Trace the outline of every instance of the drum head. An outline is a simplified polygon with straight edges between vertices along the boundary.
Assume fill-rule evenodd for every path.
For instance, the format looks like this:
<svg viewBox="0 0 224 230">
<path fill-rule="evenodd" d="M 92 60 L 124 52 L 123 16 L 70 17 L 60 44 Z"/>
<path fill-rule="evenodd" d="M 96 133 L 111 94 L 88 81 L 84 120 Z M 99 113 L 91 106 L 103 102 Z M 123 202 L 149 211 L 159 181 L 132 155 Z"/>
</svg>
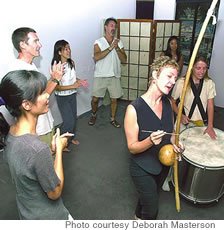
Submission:
<svg viewBox="0 0 224 230">
<path fill-rule="evenodd" d="M 180 140 L 184 145 L 185 149 L 183 153 L 183 157 L 192 164 L 205 168 L 217 169 L 224 168 L 224 132 L 218 129 L 214 128 L 215 131 L 217 136 L 215 140 L 210 138 L 211 137 L 207 134 L 203 134 L 206 127 L 193 127 L 183 130 L 180 134 Z"/>
</svg>

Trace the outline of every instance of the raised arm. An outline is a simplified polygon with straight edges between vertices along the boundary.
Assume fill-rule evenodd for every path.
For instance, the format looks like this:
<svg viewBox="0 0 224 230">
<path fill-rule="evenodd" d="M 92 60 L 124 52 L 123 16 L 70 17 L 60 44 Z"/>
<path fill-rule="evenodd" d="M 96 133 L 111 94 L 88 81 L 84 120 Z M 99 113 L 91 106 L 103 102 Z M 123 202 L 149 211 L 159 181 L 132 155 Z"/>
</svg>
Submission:
<svg viewBox="0 0 224 230">
<path fill-rule="evenodd" d="M 124 63 L 127 61 L 127 58 L 124 48 L 122 48 L 120 49 L 118 45 L 119 41 L 120 40 L 115 38 L 111 46 L 115 48 L 117 53 L 119 57 L 121 62 Z"/>
<path fill-rule="evenodd" d="M 45 91 L 50 94 L 52 94 L 52 93 L 55 89 L 55 88 L 58 84 L 62 77 L 64 73 L 64 65 L 67 63 L 63 63 L 63 65 L 60 61 L 57 65 L 55 61 L 53 65 L 50 69 L 51 78 L 48 80 L 47 87 Z"/>
<path fill-rule="evenodd" d="M 63 163 L 62 160 L 63 149 L 66 147 L 67 143 L 67 138 L 65 137 L 61 137 L 60 135 L 60 131 L 61 130 L 57 129 L 57 134 L 55 138 L 56 144 L 56 157 L 54 163 L 54 168 L 57 175 L 61 182 L 56 188 L 54 191 L 51 191 L 47 192 L 47 194 L 48 198 L 54 200 L 58 199 L 61 195 L 63 189 L 64 183 Z"/>
<path fill-rule="evenodd" d="M 102 59 L 106 56 L 111 52 L 113 48 L 111 47 L 110 47 L 103 51 L 101 51 L 97 43 L 96 45 L 95 43 L 94 48 L 94 57 L 95 61 L 101 60 Z"/>
</svg>

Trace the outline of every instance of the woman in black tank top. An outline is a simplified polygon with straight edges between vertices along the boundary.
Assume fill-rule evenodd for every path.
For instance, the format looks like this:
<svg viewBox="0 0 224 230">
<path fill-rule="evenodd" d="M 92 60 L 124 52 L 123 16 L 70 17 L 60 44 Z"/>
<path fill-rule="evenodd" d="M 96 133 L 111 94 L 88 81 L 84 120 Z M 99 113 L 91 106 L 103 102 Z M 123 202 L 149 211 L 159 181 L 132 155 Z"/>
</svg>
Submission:
<svg viewBox="0 0 224 230">
<path fill-rule="evenodd" d="M 139 194 L 139 198 L 135 214 L 135 217 L 139 219 L 156 219 L 158 211 L 158 194 L 157 190 L 165 178 L 168 172 L 169 168 L 162 165 L 158 158 L 158 154 L 161 147 L 175 141 L 174 135 L 170 136 L 168 133 L 173 133 L 173 116 L 171 104 L 167 96 L 175 83 L 178 75 L 179 68 L 177 63 L 165 55 L 154 60 L 150 70 L 149 87 L 146 93 L 131 103 L 127 108 L 124 123 L 125 132 L 127 141 L 128 148 L 131 154 L 130 167 L 130 172 L 137 190 Z M 175 150 L 177 151 L 180 149 L 175 146 Z"/>
</svg>

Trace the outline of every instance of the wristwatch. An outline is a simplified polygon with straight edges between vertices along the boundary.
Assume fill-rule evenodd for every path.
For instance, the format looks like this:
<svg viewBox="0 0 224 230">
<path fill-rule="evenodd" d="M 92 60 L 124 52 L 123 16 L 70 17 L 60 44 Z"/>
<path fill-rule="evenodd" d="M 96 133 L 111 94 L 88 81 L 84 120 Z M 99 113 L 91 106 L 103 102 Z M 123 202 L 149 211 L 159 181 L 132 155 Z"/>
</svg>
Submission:
<svg viewBox="0 0 224 230">
<path fill-rule="evenodd" d="M 52 79 L 53 82 L 58 84 L 59 86 L 59 81 L 58 80 L 54 78 L 55 79 Z"/>
</svg>

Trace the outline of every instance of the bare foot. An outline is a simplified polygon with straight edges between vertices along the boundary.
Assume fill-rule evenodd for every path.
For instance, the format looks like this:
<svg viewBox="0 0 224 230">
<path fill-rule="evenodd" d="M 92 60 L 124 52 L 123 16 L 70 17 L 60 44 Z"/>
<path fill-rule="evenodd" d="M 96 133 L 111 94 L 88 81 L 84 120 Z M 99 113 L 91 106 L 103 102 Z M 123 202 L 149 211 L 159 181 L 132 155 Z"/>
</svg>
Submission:
<svg viewBox="0 0 224 230">
<path fill-rule="evenodd" d="M 70 151 L 66 146 L 63 150 L 63 152 L 70 152 Z"/>
<path fill-rule="evenodd" d="M 79 145 L 81 143 L 77 140 L 72 140 L 72 144 L 77 145 Z"/>
</svg>

